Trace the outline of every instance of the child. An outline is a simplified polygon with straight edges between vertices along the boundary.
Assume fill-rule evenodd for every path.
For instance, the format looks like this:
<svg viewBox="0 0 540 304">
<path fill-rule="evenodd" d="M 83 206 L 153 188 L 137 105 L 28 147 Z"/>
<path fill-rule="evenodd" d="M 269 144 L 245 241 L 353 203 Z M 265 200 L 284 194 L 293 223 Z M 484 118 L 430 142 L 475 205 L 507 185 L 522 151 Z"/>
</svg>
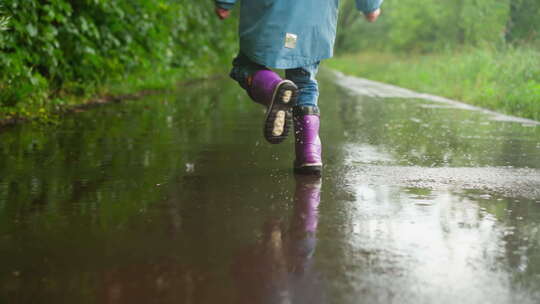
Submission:
<svg viewBox="0 0 540 304">
<path fill-rule="evenodd" d="M 319 136 L 319 111 L 317 104 L 319 94 L 316 76 L 320 61 L 332 56 L 336 30 L 339 0 L 241 0 L 240 21 L 240 52 L 233 62 L 233 68 L 229 76 L 235 79 L 254 101 L 267 107 L 264 125 L 264 136 L 271 143 L 276 144 L 282 142 L 288 134 L 294 115 L 295 143 L 296 158 L 293 166 L 296 173 L 320 175 L 322 170 L 321 143 Z M 370 22 L 375 21 L 380 13 L 381 0 L 356 0 L 357 8 L 362 11 Z M 227 18 L 236 0 L 216 0 L 216 13 L 221 20 Z M 286 79 L 281 79 L 279 75 L 268 68 L 285 69 Z"/>
</svg>

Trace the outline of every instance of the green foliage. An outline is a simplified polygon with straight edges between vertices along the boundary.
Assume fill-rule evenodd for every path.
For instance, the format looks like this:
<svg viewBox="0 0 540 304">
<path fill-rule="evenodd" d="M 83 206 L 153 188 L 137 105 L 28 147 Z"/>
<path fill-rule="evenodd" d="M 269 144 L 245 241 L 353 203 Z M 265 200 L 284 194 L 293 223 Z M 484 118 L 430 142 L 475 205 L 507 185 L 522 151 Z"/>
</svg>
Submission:
<svg viewBox="0 0 540 304">
<path fill-rule="evenodd" d="M 536 0 L 515 0 L 511 2 L 511 18 L 509 21 L 507 31 L 507 39 L 511 41 L 530 41 L 538 38 L 540 34 L 540 3 Z"/>
<path fill-rule="evenodd" d="M 540 0 L 458 0 L 452 1 L 426 0 L 421 2 L 410 0 L 385 1 L 380 19 L 375 24 L 366 24 L 358 14 L 352 14 L 355 0 L 343 0 L 341 4 L 341 16 L 337 42 L 337 51 L 342 53 L 368 52 L 365 56 L 348 56 L 333 61 L 331 65 L 346 72 L 422 91 L 441 95 L 513 114 L 536 119 L 540 119 L 540 42 Z"/>
<path fill-rule="evenodd" d="M 146 72 L 159 73 L 174 69 L 183 73 L 185 77 L 200 74 L 230 58 L 234 47 L 234 26 L 233 22 L 221 23 L 212 15 L 213 2 L 209 1 L 163 0 L 156 1 L 134 0 L 105 1 L 99 0 L 52 0 L 48 1 L 30 0 L 3 0 L 3 16 L 0 20 L 0 116 L 13 115 L 31 116 L 63 106 L 62 98 L 52 98 L 68 94 L 83 95 L 95 92 L 97 88 L 110 81 L 120 81 L 127 75 Z M 5 28 L 9 16 L 9 29 Z"/>
<path fill-rule="evenodd" d="M 507 42 L 539 39 L 540 19 L 540 2 L 536 0 L 458 0 L 452 1 L 426 0 L 421 2 L 410 0 L 404 0 L 386 1 L 383 6 L 383 13 L 379 21 L 373 24 L 366 24 L 358 13 L 354 13 L 354 0 L 343 0 L 341 4 L 341 13 L 339 34 L 337 38 L 337 49 L 340 53 L 368 49 L 372 50 L 430 52 L 442 49 L 453 48 L 465 46 L 502 45 Z"/>
<path fill-rule="evenodd" d="M 0 17 L 0 35 L 1 33 L 1 32 L 7 30 L 9 22 L 9 18 L 4 16 L 2 17 Z M 3 43 L 3 36 L 0 36 L 0 43 Z"/>
<path fill-rule="evenodd" d="M 452 51 L 423 56 L 406 56 L 375 54 L 368 54 L 344 57 L 330 61 L 330 66 L 348 73 L 421 91 L 445 96 L 461 100 L 487 108 L 504 111 L 508 113 L 524 117 L 540 120 L 540 53 L 536 48 L 520 46 L 504 48 L 499 50 L 486 48 L 467 48 L 458 52 Z"/>
</svg>

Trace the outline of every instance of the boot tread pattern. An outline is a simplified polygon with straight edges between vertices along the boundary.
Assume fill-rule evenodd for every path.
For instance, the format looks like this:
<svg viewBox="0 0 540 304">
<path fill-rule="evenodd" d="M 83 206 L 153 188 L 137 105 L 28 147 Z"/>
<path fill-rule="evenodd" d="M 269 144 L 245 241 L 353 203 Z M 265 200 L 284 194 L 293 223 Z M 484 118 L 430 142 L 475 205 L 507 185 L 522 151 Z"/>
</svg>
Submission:
<svg viewBox="0 0 540 304">
<path fill-rule="evenodd" d="M 292 96 L 292 90 L 285 90 L 283 94 L 282 100 L 285 104 L 289 102 L 291 100 Z"/>
<path fill-rule="evenodd" d="M 295 105 L 298 93 L 298 89 L 292 81 L 288 80 L 283 80 L 278 86 L 274 94 L 272 102 L 267 111 L 264 126 L 264 136 L 267 141 L 272 144 L 278 144 L 284 141 L 287 137 L 292 126 L 292 107 Z"/>
<path fill-rule="evenodd" d="M 273 125 L 272 135 L 275 136 L 279 136 L 283 134 L 285 123 L 286 115 L 285 111 L 281 110 L 277 112 L 276 117 L 274 121 L 274 127 Z"/>
</svg>

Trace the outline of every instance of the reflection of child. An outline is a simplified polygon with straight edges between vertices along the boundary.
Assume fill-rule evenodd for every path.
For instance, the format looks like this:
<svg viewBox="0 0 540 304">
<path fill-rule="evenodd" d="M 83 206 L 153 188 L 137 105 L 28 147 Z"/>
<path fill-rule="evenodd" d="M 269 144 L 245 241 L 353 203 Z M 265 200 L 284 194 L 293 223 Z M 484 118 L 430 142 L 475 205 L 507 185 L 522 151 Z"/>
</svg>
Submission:
<svg viewBox="0 0 540 304">
<path fill-rule="evenodd" d="M 316 236 L 318 224 L 318 207 L 320 203 L 321 177 L 303 176 L 298 175 L 296 179 L 296 187 L 294 197 L 294 210 L 290 222 L 288 231 L 283 231 L 282 222 L 278 220 L 268 220 L 262 230 L 262 237 L 260 241 L 240 252 L 234 261 L 232 271 L 239 293 L 238 303 L 277 303 L 306 303 L 315 304 L 328 302 L 324 292 L 323 282 L 314 263 L 314 258 L 317 242 Z"/>
<path fill-rule="evenodd" d="M 335 38 L 339 0 L 241 0 L 240 25 L 239 33 L 240 39 L 240 52 L 233 62 L 231 77 L 236 80 L 254 101 L 268 107 L 264 123 L 264 136 L 271 143 L 280 143 L 287 137 L 294 115 L 296 161 L 294 165 L 296 173 L 320 174 L 322 169 L 321 144 L 318 134 L 319 129 L 318 86 L 315 78 L 321 60 L 331 57 Z M 380 13 L 381 0 L 356 0 L 357 6 L 365 15 L 368 21 L 375 21 Z M 216 13 L 220 19 L 228 18 L 230 10 L 237 0 L 216 0 Z M 285 80 L 268 68 L 285 69 Z"/>
</svg>

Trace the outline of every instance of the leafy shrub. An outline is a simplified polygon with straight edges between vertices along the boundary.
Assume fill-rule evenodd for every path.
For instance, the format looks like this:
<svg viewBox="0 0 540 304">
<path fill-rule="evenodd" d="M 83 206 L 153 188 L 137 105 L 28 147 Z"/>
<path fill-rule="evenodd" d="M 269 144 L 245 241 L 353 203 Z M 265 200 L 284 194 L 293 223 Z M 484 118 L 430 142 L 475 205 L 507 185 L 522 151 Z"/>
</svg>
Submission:
<svg viewBox="0 0 540 304">
<path fill-rule="evenodd" d="M 468 46 L 479 46 L 492 45 L 501 46 L 509 42 L 516 42 L 540 40 L 540 1 L 536 0 L 455 0 L 451 1 L 429 0 L 419 1 L 413 0 L 385 1 L 382 8 L 383 13 L 380 19 L 374 24 L 366 24 L 354 9 L 354 0 L 341 0 L 341 11 L 340 26 L 337 41 L 337 52 L 352 52 L 360 50 L 382 50 L 396 52 L 419 52 L 424 53 Z"/>
<path fill-rule="evenodd" d="M 64 93 L 85 94 L 108 81 L 144 71 L 151 73 L 173 69 L 181 69 L 187 77 L 229 59 L 233 49 L 234 23 L 220 23 L 212 14 L 213 1 L 161 0 L 118 0 L 114 1 L 94 0 L 4 0 L 0 21 L 0 115 L 10 113 L 31 114 L 26 112 L 32 109 L 48 109 L 55 106 L 49 97 Z"/>
</svg>

